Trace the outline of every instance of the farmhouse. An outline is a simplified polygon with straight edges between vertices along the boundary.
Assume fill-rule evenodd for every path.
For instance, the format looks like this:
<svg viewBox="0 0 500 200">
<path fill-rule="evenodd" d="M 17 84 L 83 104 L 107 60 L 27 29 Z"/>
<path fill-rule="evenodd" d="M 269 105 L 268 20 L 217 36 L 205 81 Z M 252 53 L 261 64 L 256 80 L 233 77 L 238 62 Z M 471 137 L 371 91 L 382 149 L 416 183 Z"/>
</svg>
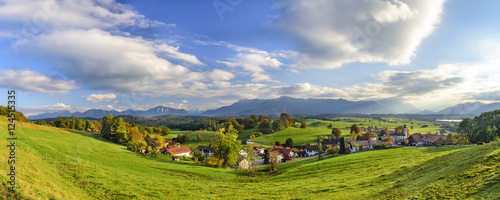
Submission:
<svg viewBox="0 0 500 200">
<path fill-rule="evenodd" d="M 416 133 L 410 136 L 409 141 L 410 145 L 418 146 L 427 145 L 442 145 L 446 143 L 446 135 L 426 134 L 422 134 Z"/>
<path fill-rule="evenodd" d="M 246 159 L 245 158 L 245 157 L 240 155 L 238 160 L 237 163 L 240 168 L 244 169 L 248 169 L 250 165 L 250 162 Z"/>
<path fill-rule="evenodd" d="M 274 153 L 278 155 L 279 159 L 277 160 L 283 160 L 283 159 L 287 160 L 291 160 L 295 155 L 295 154 L 291 148 L 289 147 L 284 148 L 283 146 L 275 146 L 268 152 L 273 153 Z"/>
<path fill-rule="evenodd" d="M 353 141 L 349 142 L 349 145 L 351 149 L 351 152 L 355 152 L 360 150 L 361 146 L 364 149 L 368 149 L 370 150 L 375 149 L 375 145 L 381 145 L 386 144 L 388 147 L 392 145 L 392 142 L 378 142 L 371 140 L 365 140 L 363 141 Z"/>
<path fill-rule="evenodd" d="M 264 151 L 265 147 L 260 145 L 258 146 L 253 147 L 254 150 L 257 155 L 263 155 L 264 153 Z"/>
<path fill-rule="evenodd" d="M 318 146 L 316 146 L 306 145 L 304 149 L 304 151 L 307 155 L 308 156 L 313 156 L 317 154 L 318 154 Z"/>
<path fill-rule="evenodd" d="M 171 148 L 166 150 L 165 153 L 166 155 L 181 156 L 185 156 L 190 157 L 191 150 L 187 147 L 178 147 L 174 148 Z"/>
<path fill-rule="evenodd" d="M 165 146 L 167 149 L 172 148 L 179 147 L 182 145 L 178 142 L 169 141 L 165 142 Z"/>
<path fill-rule="evenodd" d="M 203 154 L 205 158 L 207 158 L 213 155 L 214 153 L 214 149 L 210 146 L 199 146 L 195 148 L 199 150 L 203 153 Z"/>
</svg>

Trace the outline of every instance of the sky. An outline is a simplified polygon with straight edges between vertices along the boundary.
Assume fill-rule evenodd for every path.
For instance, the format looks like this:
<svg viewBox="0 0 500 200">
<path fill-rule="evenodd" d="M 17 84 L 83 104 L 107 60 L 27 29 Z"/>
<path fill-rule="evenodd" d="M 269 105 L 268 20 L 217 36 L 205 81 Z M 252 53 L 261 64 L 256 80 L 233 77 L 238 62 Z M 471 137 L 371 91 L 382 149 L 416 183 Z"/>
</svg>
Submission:
<svg viewBox="0 0 500 200">
<path fill-rule="evenodd" d="M 283 96 L 302 98 L 346 99 L 352 101 L 371 100 L 378 101 L 387 99 L 409 103 L 422 110 L 437 111 L 456 104 L 468 102 L 497 103 L 500 99 L 500 56 L 500 11 L 500 1 L 490 0 L 478 2 L 462 0 L 318 0 L 314 1 L 296 0 L 214 0 L 206 1 L 152 0 L 146 1 L 82 0 L 78 1 L 60 0 L 0 0 L 0 89 L 0 98 L 7 102 L 7 90 L 17 90 L 17 108 L 27 116 L 60 110 L 83 111 L 90 109 L 123 110 L 143 110 L 162 105 L 194 111 L 210 109 L 232 104 L 240 99 L 268 99 Z"/>
</svg>

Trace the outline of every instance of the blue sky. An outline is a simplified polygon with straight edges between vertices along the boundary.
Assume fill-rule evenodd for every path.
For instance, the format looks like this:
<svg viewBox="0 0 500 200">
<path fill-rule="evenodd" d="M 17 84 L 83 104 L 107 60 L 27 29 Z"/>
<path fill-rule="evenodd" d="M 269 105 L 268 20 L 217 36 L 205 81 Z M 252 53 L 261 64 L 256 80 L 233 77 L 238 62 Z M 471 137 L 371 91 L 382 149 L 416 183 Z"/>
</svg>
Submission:
<svg viewBox="0 0 500 200">
<path fill-rule="evenodd" d="M 276 98 L 280 96 L 358 100 L 375 100 L 392 99 L 413 104 L 418 108 L 437 111 L 454 104 L 479 101 L 487 103 L 500 101 L 500 85 L 496 78 L 500 74 L 499 63 L 500 43 L 499 2 L 491 0 L 479 3 L 465 0 L 409 0 L 375 1 L 371 0 L 353 1 L 346 0 L 290 1 L 249 0 L 179 1 L 175 0 L 133 1 L 65 1 L 0 0 L 0 87 L 5 90 L 15 88 L 18 92 L 18 107 L 28 115 L 62 110 L 83 111 L 93 108 L 122 110 L 131 109 L 146 109 L 159 105 L 192 110 L 217 108 L 244 98 Z M 0 98 L 6 99 L 6 93 L 0 93 Z"/>
</svg>

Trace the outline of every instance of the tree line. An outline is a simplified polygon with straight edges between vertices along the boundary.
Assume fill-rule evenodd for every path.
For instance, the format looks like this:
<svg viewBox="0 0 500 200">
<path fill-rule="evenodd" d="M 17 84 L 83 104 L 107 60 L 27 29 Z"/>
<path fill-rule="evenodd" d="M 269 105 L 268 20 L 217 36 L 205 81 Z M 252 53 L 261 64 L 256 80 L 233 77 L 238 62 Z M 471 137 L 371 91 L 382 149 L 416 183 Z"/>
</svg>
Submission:
<svg viewBox="0 0 500 200">
<path fill-rule="evenodd" d="M 466 118 L 461 121 L 458 126 L 456 136 L 457 142 L 462 143 L 471 143 L 497 141 L 500 137 L 500 128 L 498 127 L 500 124 L 500 110 L 493 110 L 495 111 L 485 112 L 480 115 L 473 118 Z"/>
</svg>

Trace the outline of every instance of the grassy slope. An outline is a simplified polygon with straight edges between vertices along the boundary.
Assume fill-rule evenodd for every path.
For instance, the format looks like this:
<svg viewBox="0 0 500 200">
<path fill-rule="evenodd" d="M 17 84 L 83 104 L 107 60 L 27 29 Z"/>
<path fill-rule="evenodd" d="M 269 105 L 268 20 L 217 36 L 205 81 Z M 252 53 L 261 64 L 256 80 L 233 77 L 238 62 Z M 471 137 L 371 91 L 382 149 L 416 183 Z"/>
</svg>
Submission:
<svg viewBox="0 0 500 200">
<path fill-rule="evenodd" d="M 448 197 L 453 198 L 500 198 L 500 181 L 498 175 L 500 171 L 500 143 L 492 144 L 476 147 L 452 148 L 403 148 L 359 153 L 339 156 L 316 162 L 309 160 L 300 161 L 292 166 L 281 165 L 282 173 L 268 178 L 238 179 L 232 169 L 215 169 L 198 166 L 185 162 L 174 162 L 164 158 L 151 159 L 128 151 L 122 146 L 106 142 L 85 133 L 28 124 L 18 124 L 18 133 L 23 150 L 18 150 L 18 167 L 20 191 L 19 196 L 24 199 L 46 199 L 50 198 L 61 199 L 133 198 L 137 199 L 156 198 L 184 199 L 257 198 L 315 198 L 338 199 L 402 199 L 412 197 L 440 199 Z M 5 184 L 7 148 L 0 148 L 1 158 L 1 182 Z M 0 145 L 6 146 L 6 119 L 0 116 Z M 45 160 L 45 153 L 58 156 L 58 160 Z M 80 164 L 76 163 L 76 156 L 80 156 Z M 92 160 L 89 165 L 85 164 L 86 159 Z M 30 146 L 30 152 L 26 153 L 26 146 Z M 39 156 L 35 155 L 35 150 L 39 150 Z M 114 172 L 117 165 L 120 172 Z M 100 165 L 95 169 L 96 160 Z M 102 164 L 109 166 L 108 171 Z"/>
</svg>

